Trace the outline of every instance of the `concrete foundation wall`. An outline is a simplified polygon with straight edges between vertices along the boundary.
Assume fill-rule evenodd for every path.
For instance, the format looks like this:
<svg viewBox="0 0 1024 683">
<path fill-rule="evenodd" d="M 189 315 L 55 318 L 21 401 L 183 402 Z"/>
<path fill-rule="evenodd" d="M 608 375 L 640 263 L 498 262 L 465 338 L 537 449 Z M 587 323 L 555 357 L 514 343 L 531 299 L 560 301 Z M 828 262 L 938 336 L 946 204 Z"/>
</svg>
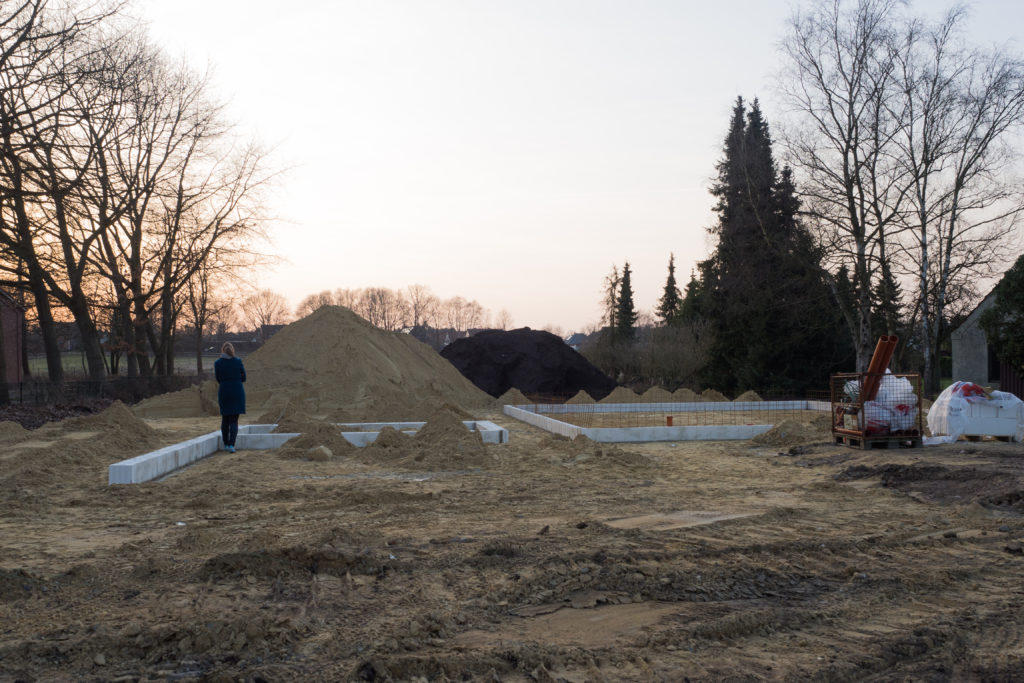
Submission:
<svg viewBox="0 0 1024 683">
<path fill-rule="evenodd" d="M 758 410 L 779 411 L 809 410 L 831 412 L 829 401 L 793 401 L 725 402 L 685 402 L 602 404 L 536 404 L 515 406 L 505 405 L 502 411 L 507 415 L 550 432 L 573 438 L 581 434 L 597 442 L 615 443 L 700 440 L 747 440 L 772 429 L 773 424 L 749 425 L 718 425 L 633 427 L 613 428 L 587 428 L 576 426 L 548 416 L 578 413 L 723 412 L 754 411 Z"/>
<path fill-rule="evenodd" d="M 112 464 L 108 469 L 108 484 L 135 484 L 153 480 L 197 461 L 223 449 L 220 432 L 214 432 L 190 440 Z M 258 450 L 278 448 L 299 433 L 273 433 L 274 424 L 240 425 L 235 447 L 241 450 Z M 421 428 L 426 422 L 383 422 L 379 423 L 346 423 L 338 425 L 340 429 L 346 427 L 360 427 L 363 431 L 342 431 L 341 435 L 354 446 L 361 447 L 373 442 L 383 427 L 388 426 L 411 433 Z M 479 432 L 483 443 L 503 444 L 508 442 L 508 431 L 496 424 L 488 421 L 463 421 L 469 431 Z"/>
</svg>

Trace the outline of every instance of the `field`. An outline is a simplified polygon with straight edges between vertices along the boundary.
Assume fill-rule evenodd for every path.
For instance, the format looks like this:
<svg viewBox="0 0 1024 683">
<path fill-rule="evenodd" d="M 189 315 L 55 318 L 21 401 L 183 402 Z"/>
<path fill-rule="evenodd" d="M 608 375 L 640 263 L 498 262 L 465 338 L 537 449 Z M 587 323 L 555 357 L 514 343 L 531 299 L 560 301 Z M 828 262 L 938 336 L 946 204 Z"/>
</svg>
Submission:
<svg viewBox="0 0 1024 683">
<path fill-rule="evenodd" d="M 572 681 L 868 679 L 1019 679 L 1024 673 L 1024 594 L 1020 589 L 1024 447 L 990 441 L 922 449 L 856 451 L 822 442 L 786 448 L 736 442 L 627 445 L 620 449 L 562 440 L 504 418 L 493 408 L 479 415 L 511 428 L 511 444 L 490 447 L 475 467 L 417 465 L 379 455 L 314 462 L 258 451 L 219 454 L 156 483 L 108 488 L 101 449 L 83 450 L 82 442 L 131 452 L 212 430 L 217 418 L 148 420 L 153 431 L 133 450 L 124 423 L 54 423 L 2 448 L 5 478 L 0 523 L 0 678 L 7 680 L 433 680 Z M 80 455 L 57 468 L 61 451 Z M 34 467 L 10 467 L 34 456 Z"/>
<path fill-rule="evenodd" d="M 71 380 L 76 376 L 86 376 L 88 371 L 84 355 L 79 352 L 66 352 L 61 355 L 63 367 Z M 29 369 L 32 377 L 46 378 L 47 366 L 45 355 L 34 355 L 29 358 Z M 186 355 L 175 355 L 175 367 L 177 372 L 188 374 L 195 374 L 195 356 L 190 354 Z M 203 365 L 204 371 L 211 371 L 217 355 L 203 356 Z M 126 367 L 122 358 L 122 374 Z"/>
</svg>

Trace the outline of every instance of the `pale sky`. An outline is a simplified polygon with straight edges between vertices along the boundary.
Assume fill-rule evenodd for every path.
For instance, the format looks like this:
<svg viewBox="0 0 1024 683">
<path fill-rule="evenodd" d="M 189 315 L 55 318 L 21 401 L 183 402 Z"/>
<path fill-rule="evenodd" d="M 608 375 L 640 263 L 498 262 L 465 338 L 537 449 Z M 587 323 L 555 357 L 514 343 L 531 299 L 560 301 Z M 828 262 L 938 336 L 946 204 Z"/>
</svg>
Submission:
<svg viewBox="0 0 1024 683">
<path fill-rule="evenodd" d="M 285 261 L 259 277 L 259 284 L 284 294 L 294 306 L 307 294 L 334 288 L 430 286 L 438 296 L 476 299 L 494 315 L 507 308 L 516 326 L 560 326 L 567 334 L 598 322 L 602 281 L 613 265 L 630 261 L 636 306 L 652 311 L 665 285 L 669 253 L 674 251 L 680 289 L 710 249 L 705 230 L 714 221 L 709 187 L 736 95 L 759 99 L 771 125 L 784 118 L 773 94 L 773 77 L 780 65 L 777 47 L 794 3 L 765 0 L 292 0 L 137 0 L 135 11 L 150 24 L 151 35 L 174 57 L 183 57 L 200 70 L 212 67 L 215 93 L 229 102 L 229 118 L 273 149 L 274 162 L 291 169 L 267 202 L 278 221 L 272 226 L 273 250 Z M 973 4 L 969 26 L 973 40 L 986 44 L 1016 41 L 1024 30 L 1024 1 L 984 0 Z M 939 11 L 949 2 L 915 2 L 918 10 Z"/>
</svg>

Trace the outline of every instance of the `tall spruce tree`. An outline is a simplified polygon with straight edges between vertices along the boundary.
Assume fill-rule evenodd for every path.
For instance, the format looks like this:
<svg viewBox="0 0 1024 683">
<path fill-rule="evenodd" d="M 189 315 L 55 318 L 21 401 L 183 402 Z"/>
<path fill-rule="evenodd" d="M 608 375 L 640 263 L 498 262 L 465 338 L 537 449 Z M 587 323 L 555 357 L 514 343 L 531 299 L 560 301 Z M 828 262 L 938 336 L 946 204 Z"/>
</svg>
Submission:
<svg viewBox="0 0 1024 683">
<path fill-rule="evenodd" d="M 635 336 L 635 326 L 637 318 L 637 313 L 633 301 L 633 293 L 631 285 L 631 273 L 630 264 L 626 262 L 621 273 L 619 294 L 617 300 L 617 306 L 615 319 L 616 339 L 621 342 L 631 342 Z"/>
<path fill-rule="evenodd" d="M 670 258 L 668 266 L 668 274 L 663 294 L 659 302 L 657 309 L 657 314 L 663 324 L 668 325 L 674 324 L 679 320 L 682 306 L 682 301 L 675 277 L 674 254 L 670 254 Z"/>
<path fill-rule="evenodd" d="M 810 236 L 797 221 L 799 203 L 789 168 L 778 171 L 772 153 L 772 142 L 767 123 L 755 99 L 748 109 L 742 98 L 736 100 L 718 168 L 718 176 L 712 188 L 718 221 L 711 231 L 718 243 L 710 258 L 700 263 L 699 305 L 693 306 L 709 324 L 714 336 L 703 378 L 707 384 L 726 392 L 752 388 L 764 391 L 794 393 L 827 386 L 828 374 L 844 361 L 844 339 L 840 321 L 820 271 L 820 256 Z"/>
</svg>

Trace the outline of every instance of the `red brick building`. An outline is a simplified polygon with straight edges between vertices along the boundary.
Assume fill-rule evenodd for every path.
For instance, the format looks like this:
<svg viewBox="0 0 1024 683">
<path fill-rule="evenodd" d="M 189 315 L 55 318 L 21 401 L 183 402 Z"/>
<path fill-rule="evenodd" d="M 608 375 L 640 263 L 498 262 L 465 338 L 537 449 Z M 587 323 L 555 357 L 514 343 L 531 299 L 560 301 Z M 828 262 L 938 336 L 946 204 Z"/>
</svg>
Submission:
<svg viewBox="0 0 1024 683">
<path fill-rule="evenodd" d="M 7 376 L 4 381 L 9 383 L 23 381 L 23 370 L 21 361 L 23 338 L 22 334 L 24 314 L 24 310 L 15 299 L 3 292 L 0 292 L 0 335 L 3 339 L 3 347 Z"/>
</svg>

